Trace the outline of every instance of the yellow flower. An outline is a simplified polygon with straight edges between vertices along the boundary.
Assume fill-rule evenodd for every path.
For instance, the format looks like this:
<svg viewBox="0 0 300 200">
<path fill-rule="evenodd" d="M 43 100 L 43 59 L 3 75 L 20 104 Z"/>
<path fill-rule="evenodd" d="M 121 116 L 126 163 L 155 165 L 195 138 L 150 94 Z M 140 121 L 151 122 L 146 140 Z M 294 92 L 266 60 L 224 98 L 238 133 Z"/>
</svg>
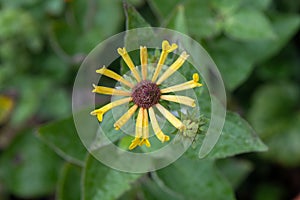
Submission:
<svg viewBox="0 0 300 200">
<path fill-rule="evenodd" d="M 162 51 L 151 80 L 147 80 L 148 66 L 148 58 L 147 49 L 144 45 L 140 47 L 141 75 L 134 64 L 125 48 L 119 48 L 118 51 L 129 68 L 137 81 L 137 85 L 134 85 L 116 73 L 104 67 L 95 71 L 98 73 L 104 75 L 122 83 L 130 88 L 130 92 L 121 89 L 117 89 L 93 85 L 94 87 L 93 92 L 101 94 L 124 96 L 124 98 L 119 99 L 91 112 L 92 115 L 96 115 L 99 121 L 101 122 L 105 113 L 115 107 L 126 103 L 133 102 L 133 106 L 116 121 L 114 125 L 115 129 L 119 130 L 133 115 L 137 110 L 138 114 L 136 120 L 135 133 L 135 137 L 132 141 L 129 147 L 130 150 L 143 145 L 150 147 L 151 145 L 149 141 L 149 118 L 153 129 L 156 136 L 162 143 L 170 140 L 170 137 L 163 132 L 160 127 L 156 117 L 154 108 L 160 112 L 172 125 L 181 131 L 185 130 L 185 126 L 182 122 L 163 106 L 159 102 L 162 100 L 183 104 L 191 107 L 195 107 L 195 100 L 187 96 L 173 95 L 168 93 L 190 89 L 202 86 L 199 82 L 199 75 L 195 73 L 193 76 L 193 80 L 180 84 L 171 86 L 166 88 L 160 88 L 163 81 L 164 81 L 180 68 L 188 57 L 187 52 L 182 52 L 176 61 L 168 67 L 168 68 L 159 78 L 159 74 L 166 59 L 169 53 L 173 51 L 177 48 L 176 44 L 170 45 L 168 41 L 164 40 L 162 43 Z"/>
</svg>

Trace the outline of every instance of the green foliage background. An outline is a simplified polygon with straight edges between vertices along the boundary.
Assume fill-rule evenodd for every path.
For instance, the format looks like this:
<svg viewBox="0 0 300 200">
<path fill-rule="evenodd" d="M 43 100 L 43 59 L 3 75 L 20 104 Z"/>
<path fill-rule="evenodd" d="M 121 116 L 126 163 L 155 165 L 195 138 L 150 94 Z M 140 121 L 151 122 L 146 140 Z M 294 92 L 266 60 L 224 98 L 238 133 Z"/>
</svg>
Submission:
<svg viewBox="0 0 300 200">
<path fill-rule="evenodd" d="M 300 2 L 291 0 L 134 0 L 124 2 L 117 0 L 47 0 L 0 0 L 0 199 L 58 199 L 62 200 L 85 199 L 223 199 L 290 199 L 300 195 L 300 72 L 300 42 L 299 37 L 300 15 Z M 76 133 L 71 116 L 71 97 L 72 85 L 78 68 L 86 55 L 101 41 L 119 32 L 129 29 L 147 26 L 155 26 L 171 28 L 191 36 L 204 46 L 218 66 L 226 86 L 229 110 L 221 138 L 211 153 L 205 159 L 199 159 L 197 153 L 204 135 L 200 135 L 195 146 L 187 151 L 182 158 L 164 169 L 145 174 L 129 174 L 113 170 L 100 163 L 87 153 Z M 198 100 L 203 109 L 203 114 L 208 117 L 210 104 L 207 91 L 202 90 Z M 265 151 L 265 152 L 244 154 L 243 153 Z"/>
</svg>

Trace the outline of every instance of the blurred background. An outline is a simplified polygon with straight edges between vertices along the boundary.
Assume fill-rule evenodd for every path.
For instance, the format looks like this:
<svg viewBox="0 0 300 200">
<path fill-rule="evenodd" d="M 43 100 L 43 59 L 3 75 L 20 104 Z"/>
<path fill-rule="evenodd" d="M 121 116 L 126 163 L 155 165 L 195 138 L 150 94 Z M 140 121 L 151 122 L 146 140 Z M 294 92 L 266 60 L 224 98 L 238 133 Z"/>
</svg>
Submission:
<svg viewBox="0 0 300 200">
<path fill-rule="evenodd" d="M 139 20 L 143 19 L 152 26 L 168 27 L 190 35 L 204 46 L 216 63 L 223 76 L 227 92 L 229 110 L 237 112 L 251 124 L 265 144 L 269 147 L 269 151 L 264 153 L 254 153 L 236 156 L 237 165 L 242 164 L 244 170 L 242 178 L 236 182 L 234 188 L 237 199 L 275 200 L 280 199 L 300 200 L 300 47 L 299 19 L 300 1 L 292 0 L 164 0 L 129 0 L 129 4 L 140 13 Z M 129 22 L 131 16 L 123 6 L 124 2 L 117 0 L 0 0 L 0 199 L 54 199 L 61 176 L 62 160 L 56 153 L 41 141 L 35 137 L 37 128 L 47 122 L 62 119 L 71 115 L 71 100 L 72 86 L 78 69 L 85 56 L 99 43 L 110 36 L 135 26 Z M 233 169 L 229 169 L 228 173 L 234 173 Z"/>
</svg>

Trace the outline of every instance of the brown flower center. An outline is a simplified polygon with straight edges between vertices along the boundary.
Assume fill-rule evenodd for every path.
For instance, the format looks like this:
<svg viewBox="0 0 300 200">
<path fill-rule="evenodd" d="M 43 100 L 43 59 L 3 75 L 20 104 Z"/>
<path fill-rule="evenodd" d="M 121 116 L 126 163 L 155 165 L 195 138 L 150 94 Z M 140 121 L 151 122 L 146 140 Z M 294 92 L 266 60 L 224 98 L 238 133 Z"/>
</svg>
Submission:
<svg viewBox="0 0 300 200">
<path fill-rule="evenodd" d="M 132 96 L 133 100 L 134 103 L 140 107 L 145 108 L 149 108 L 154 105 L 157 104 L 160 98 L 161 94 L 159 87 L 154 83 L 150 81 L 146 80 L 144 80 L 140 82 L 133 88 Z"/>
</svg>

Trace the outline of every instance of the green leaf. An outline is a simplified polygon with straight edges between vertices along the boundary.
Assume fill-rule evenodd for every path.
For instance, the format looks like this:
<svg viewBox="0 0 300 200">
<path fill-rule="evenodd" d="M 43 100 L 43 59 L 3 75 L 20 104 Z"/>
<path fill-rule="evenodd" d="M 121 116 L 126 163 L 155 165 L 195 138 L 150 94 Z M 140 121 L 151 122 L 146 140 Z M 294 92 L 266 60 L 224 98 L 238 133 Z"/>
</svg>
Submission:
<svg viewBox="0 0 300 200">
<path fill-rule="evenodd" d="M 72 117 L 54 122 L 50 123 L 39 128 L 38 133 L 39 131 L 39 137 L 55 151 L 66 160 L 79 165 L 83 165 L 85 157 L 87 152 L 80 139 L 77 134 Z"/>
<path fill-rule="evenodd" d="M 67 57 L 67 59 L 73 59 L 69 54 L 73 55 L 74 54 L 88 53 L 100 42 L 110 36 L 117 33 L 120 24 L 123 18 L 122 11 L 122 5 L 121 1 L 102 0 L 100 1 L 90 1 L 78 0 L 76 1 L 72 1 L 68 3 L 67 12 L 70 15 L 72 15 L 72 20 L 56 20 L 52 25 L 52 31 L 50 35 L 50 41 L 62 58 L 63 57 Z"/>
<path fill-rule="evenodd" d="M 188 27 L 189 29 L 189 33 L 200 40 L 202 38 L 212 37 L 217 35 L 221 33 L 222 29 L 222 22 L 215 12 L 214 12 L 212 8 L 211 3 L 209 0 L 204 0 L 200 1 L 196 0 L 189 0 L 184 4 L 186 9 L 186 15 Z"/>
<path fill-rule="evenodd" d="M 58 15 L 62 13 L 64 6 L 64 2 L 63 2 L 59 0 L 51 0 L 53 1 L 49 1 L 45 2 L 45 5 L 44 5 L 47 12 L 48 12 L 53 15 Z"/>
<path fill-rule="evenodd" d="M 205 160 L 194 160 L 187 158 L 186 159 L 185 155 L 169 166 L 163 169 L 157 171 L 158 176 L 166 187 L 170 189 L 179 199 L 223 199 L 225 200 L 234 199 L 234 194 L 228 183 L 215 168 L 213 161 Z"/>
<path fill-rule="evenodd" d="M 253 166 L 249 161 L 245 160 L 235 159 L 232 158 L 228 159 L 222 159 L 217 161 L 217 166 L 218 168 L 231 184 L 234 188 L 237 188 L 244 180 L 251 171 L 252 171 L 253 167 Z"/>
<path fill-rule="evenodd" d="M 177 7 L 184 7 L 185 9 L 186 20 L 190 34 L 198 38 L 209 37 L 215 36 L 221 32 L 221 20 L 217 16 L 217 15 L 212 8 L 211 4 L 213 4 L 208 0 L 201 0 L 203 1 L 195 0 L 187 0 L 183 1 L 179 0 L 174 1 L 170 0 L 162 1 L 157 0 L 153 0 L 149 2 L 152 8 L 162 20 L 170 18 L 174 12 Z"/>
<path fill-rule="evenodd" d="M 272 29 L 270 22 L 263 13 L 257 10 L 248 8 L 246 9 L 241 9 L 237 12 L 235 14 L 228 16 L 230 17 L 225 18 L 224 27 L 225 32 L 227 35 L 236 39 L 243 40 L 256 40 L 271 39 L 275 39 L 275 34 Z"/>
<path fill-rule="evenodd" d="M 260 62 L 265 60 L 269 58 L 279 52 L 282 48 L 293 36 L 297 31 L 299 29 L 300 21 L 300 17 L 299 15 L 291 14 L 277 14 L 279 13 L 271 15 L 272 25 L 276 35 L 277 36 L 275 40 L 266 40 L 263 42 L 258 42 L 260 41 L 248 43 L 246 47 L 246 51 L 251 51 L 256 62 Z"/>
<path fill-rule="evenodd" d="M 151 28 L 150 24 L 148 24 L 142 16 L 138 13 L 134 7 L 128 4 L 124 4 L 124 8 L 126 16 L 126 30 L 128 30 L 138 28 L 148 28 L 148 31 L 142 30 L 136 30 L 133 32 L 127 32 L 125 36 L 125 47 L 128 49 L 138 49 L 142 43 L 147 43 L 144 41 L 148 41 L 153 39 L 154 37 L 154 33 L 152 29 Z M 135 57 L 138 57 L 133 55 L 130 56 L 134 59 L 132 60 L 139 60 Z"/>
<path fill-rule="evenodd" d="M 19 78 L 21 79 L 16 80 L 16 84 L 18 89 L 20 93 L 20 98 L 12 114 L 12 119 L 11 123 L 15 126 L 19 125 L 25 122 L 29 119 L 38 111 L 38 107 L 40 103 L 39 100 L 40 96 L 46 88 L 50 87 L 49 86 L 49 80 L 43 80 L 41 77 L 23 76 Z"/>
<path fill-rule="evenodd" d="M 289 40 L 296 32 L 300 24 L 300 20 L 299 16 L 295 15 L 275 15 L 271 18 L 273 19 L 272 25 L 275 32 L 277 36 L 275 40 L 258 41 L 248 42 L 239 42 L 223 38 L 214 41 L 207 44 L 208 51 L 216 63 L 221 73 L 226 86 L 229 90 L 233 90 L 236 88 L 247 79 L 255 65 L 256 64 L 265 60 L 276 54 Z"/>
<path fill-rule="evenodd" d="M 271 182 L 266 182 L 260 183 L 257 185 L 256 186 L 255 193 L 253 194 L 253 198 L 256 200 L 280 200 L 285 198 L 286 194 L 287 191 L 285 190 L 284 186 L 270 181 Z"/>
<path fill-rule="evenodd" d="M 224 17 L 232 15 L 238 10 L 243 2 L 241 1 L 243 0 L 211 0 L 212 7 L 219 13 L 220 17 Z"/>
<path fill-rule="evenodd" d="M 267 9 L 270 5 L 272 2 L 272 0 L 254 0 L 250 1 L 243 1 L 243 5 L 246 6 L 248 6 L 263 10 Z"/>
<path fill-rule="evenodd" d="M 249 121 L 258 132 L 260 136 L 264 138 L 270 136 L 276 132 L 276 130 L 284 130 L 285 126 L 290 122 L 291 115 L 293 115 L 294 109 L 298 103 L 299 99 L 299 92 L 298 87 L 292 84 L 288 83 L 282 83 L 278 84 L 273 84 L 265 85 L 257 90 L 254 94 L 252 104 L 249 110 L 248 117 L 247 117 Z"/>
<path fill-rule="evenodd" d="M 77 52 L 88 52 L 92 50 L 97 44 L 110 36 L 115 34 L 119 31 L 119 27 L 123 19 L 122 6 L 122 1 L 102 0 L 100 1 L 84 1 L 87 5 L 87 9 L 84 16 L 84 22 L 83 26 L 84 36 L 80 35 L 78 38 Z M 82 12 L 82 8 L 80 7 L 78 12 Z"/>
<path fill-rule="evenodd" d="M 185 13 L 185 9 L 183 5 L 178 5 L 175 11 L 172 15 L 170 19 L 171 19 L 167 26 L 169 28 L 180 32 L 186 34 L 188 34 L 188 30 L 186 20 Z"/>
<path fill-rule="evenodd" d="M 54 89 L 49 89 L 49 91 L 48 92 L 53 94 L 46 97 L 40 100 L 43 100 L 43 104 L 40 107 L 39 115 L 42 117 L 46 118 L 46 119 L 50 117 L 55 118 L 61 118 L 67 116 L 69 116 L 71 112 L 71 107 L 70 102 L 71 100 L 67 92 L 58 86 Z"/>
<path fill-rule="evenodd" d="M 299 130 L 300 118 L 299 112 L 295 110 L 298 104 L 300 97 L 299 89 L 296 85 L 282 82 L 284 83 L 266 85 L 262 87 L 254 94 L 254 98 L 248 114 L 249 121 L 258 132 L 269 147 L 269 151 L 261 155 L 268 159 L 279 163 L 286 166 L 296 166 L 300 164 L 299 142 L 300 138 Z M 283 148 L 282 144 L 288 144 Z"/>
<path fill-rule="evenodd" d="M 227 114 L 225 123 L 223 129 L 222 133 L 217 143 L 212 150 L 207 156 L 206 158 L 212 159 L 216 159 L 228 157 L 239 154 L 244 153 L 256 151 L 266 151 L 267 147 L 263 143 L 256 134 L 254 130 L 250 126 L 250 125 L 237 114 L 228 112 Z M 204 135 L 201 135 L 199 139 L 196 141 L 197 146 L 195 148 L 191 148 L 187 151 L 187 155 L 193 158 L 198 158 L 198 153 L 204 139 Z"/>
<path fill-rule="evenodd" d="M 59 180 L 58 179 L 57 191 L 56 195 L 58 200 L 80 200 L 81 192 L 80 182 L 81 180 L 81 168 L 75 165 L 66 162 L 62 168 Z"/>
<path fill-rule="evenodd" d="M 33 135 L 32 131 L 23 131 L 19 137 L 15 139 L 13 143 L 0 157 L 0 178 L 11 193 L 22 198 L 32 198 L 47 195 L 53 192 L 57 181 L 59 168 L 61 167 L 61 160 L 54 152 L 36 138 Z"/>
<path fill-rule="evenodd" d="M 142 174 L 132 174 L 118 171 L 104 165 L 94 158 L 93 156 L 89 155 L 87 159 L 83 174 L 83 183 L 82 181 L 83 189 L 83 199 L 87 199 L 91 200 L 95 199 L 108 200 L 116 199 L 122 195 L 126 191 L 130 189 L 132 183 L 138 179 Z"/>
<path fill-rule="evenodd" d="M 266 159 L 274 161 L 280 164 L 281 165 L 289 167 L 296 167 L 300 165 L 300 153 L 299 148 L 300 134 L 299 129 L 300 131 L 300 114 L 298 114 L 289 126 L 286 127 L 285 130 L 279 131 L 271 137 L 267 139 L 265 139 L 266 144 L 269 146 L 269 151 L 261 155 Z"/>
<path fill-rule="evenodd" d="M 106 112 L 100 125 L 101 125 L 101 134 L 97 134 L 96 136 L 92 138 L 90 149 L 94 153 L 98 152 L 96 151 L 101 151 L 101 148 L 107 145 L 107 142 L 112 143 L 118 140 L 126 135 L 126 134 L 119 130 L 114 129 L 115 118 L 114 118 L 112 110 L 111 110 L 107 112 Z"/>
<path fill-rule="evenodd" d="M 169 199 L 175 200 L 177 199 L 176 196 L 173 195 L 168 192 L 170 191 L 165 191 L 163 186 L 161 186 L 155 182 L 155 181 L 149 178 L 144 178 L 140 189 L 143 191 L 143 195 L 145 198 L 145 200 L 152 200 Z"/>
<path fill-rule="evenodd" d="M 170 15 L 170 14 L 175 8 L 178 4 L 179 3 L 183 1 L 181 0 L 166 0 L 162 1 L 158 0 L 149 0 L 149 3 L 151 7 L 158 17 L 162 20 Z"/>
<path fill-rule="evenodd" d="M 260 80 L 265 81 L 273 82 L 277 82 L 279 80 L 283 81 L 287 81 L 291 80 L 292 77 L 297 77 L 298 71 L 300 65 L 300 61 L 298 53 L 296 49 L 298 47 L 289 44 L 288 48 L 283 49 L 280 53 L 279 55 L 262 63 L 257 70 L 257 74 Z"/>
<path fill-rule="evenodd" d="M 73 42 L 78 38 L 80 37 L 80 27 L 76 28 L 75 26 L 79 26 L 77 24 L 72 26 L 72 24 L 68 24 L 66 21 L 62 20 L 56 20 L 50 24 L 49 37 L 49 41 L 51 45 L 56 47 L 56 50 L 59 56 L 65 59 L 67 59 L 71 54 L 75 54 L 77 50 L 76 46 L 78 42 Z"/>
<path fill-rule="evenodd" d="M 254 67 L 253 62 L 253 58 L 252 56 L 253 52 L 244 48 L 248 44 L 243 44 L 224 38 L 216 39 L 213 43 L 209 43 L 207 47 L 208 47 L 208 52 L 210 52 L 211 56 L 216 63 L 222 75 L 223 80 L 227 89 L 232 90 L 239 86 L 249 76 L 252 69 Z M 243 51 L 237 51 L 237 49 L 243 49 Z"/>
<path fill-rule="evenodd" d="M 150 25 L 146 21 L 134 7 L 129 4 L 124 3 L 124 9 L 126 17 L 126 30 L 137 28 L 146 27 L 150 27 Z"/>
</svg>

